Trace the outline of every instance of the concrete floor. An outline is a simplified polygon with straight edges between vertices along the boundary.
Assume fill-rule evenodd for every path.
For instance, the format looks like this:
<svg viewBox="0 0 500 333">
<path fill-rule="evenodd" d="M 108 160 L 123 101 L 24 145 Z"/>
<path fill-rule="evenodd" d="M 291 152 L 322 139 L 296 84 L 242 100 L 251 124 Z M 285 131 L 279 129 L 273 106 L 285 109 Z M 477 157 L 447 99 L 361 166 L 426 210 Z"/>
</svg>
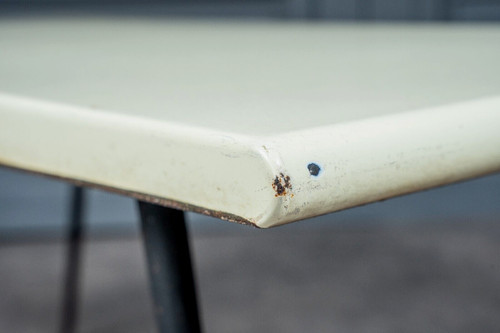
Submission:
<svg viewBox="0 0 500 333">
<path fill-rule="evenodd" d="M 243 227 L 212 231 L 193 229 L 193 248 L 203 323 L 206 332 L 223 333 L 232 332 L 500 332 L 500 220 L 487 223 L 445 225 L 437 223 L 403 227 L 379 227 L 281 228 L 263 231 Z M 83 297 L 80 321 L 80 332 L 154 332 L 154 325 L 149 298 L 141 242 L 135 233 L 123 236 L 92 238 L 86 246 Z M 32 242 L 8 241 L 0 245 L 0 332 L 56 332 L 63 255 L 63 248 L 59 240 L 49 240 Z"/>
</svg>

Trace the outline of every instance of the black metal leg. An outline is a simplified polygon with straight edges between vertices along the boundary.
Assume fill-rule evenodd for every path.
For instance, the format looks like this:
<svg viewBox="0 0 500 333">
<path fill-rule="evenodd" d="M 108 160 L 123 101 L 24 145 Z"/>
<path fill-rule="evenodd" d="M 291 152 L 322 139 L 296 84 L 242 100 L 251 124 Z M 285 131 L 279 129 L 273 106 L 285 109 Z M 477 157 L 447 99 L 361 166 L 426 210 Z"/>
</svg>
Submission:
<svg viewBox="0 0 500 333">
<path fill-rule="evenodd" d="M 75 332 L 76 328 L 78 310 L 79 296 L 80 265 L 81 259 L 83 222 L 84 189 L 76 186 L 72 190 L 72 200 L 70 218 L 70 223 L 67 238 L 67 248 L 66 267 L 63 297 L 62 295 L 60 333 L 71 333 Z"/>
<path fill-rule="evenodd" d="M 194 281 L 191 263 L 187 231 L 182 211 L 139 201 L 139 206 L 141 218 L 143 235 L 154 304 L 154 311 L 160 333 L 201 332 Z"/>
</svg>

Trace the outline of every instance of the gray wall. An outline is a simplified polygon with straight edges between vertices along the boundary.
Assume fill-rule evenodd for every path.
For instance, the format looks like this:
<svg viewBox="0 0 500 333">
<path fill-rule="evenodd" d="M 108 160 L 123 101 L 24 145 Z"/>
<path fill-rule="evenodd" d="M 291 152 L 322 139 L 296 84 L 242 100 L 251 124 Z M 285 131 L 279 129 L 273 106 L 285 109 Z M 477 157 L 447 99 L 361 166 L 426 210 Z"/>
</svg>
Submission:
<svg viewBox="0 0 500 333">
<path fill-rule="evenodd" d="M 138 1 L 126 0 L 68 0 L 2 0 L 0 4 L 0 15 L 36 13 L 82 13 L 105 14 L 148 15 L 166 15 L 204 17 L 211 16 L 222 17 L 292 19 L 331 20 L 443 20 L 500 20 L 500 0 L 481 0 L 477 1 L 469 0 L 293 0 L 229 1 L 213 0 L 209 1 L 151 0 Z"/>
</svg>

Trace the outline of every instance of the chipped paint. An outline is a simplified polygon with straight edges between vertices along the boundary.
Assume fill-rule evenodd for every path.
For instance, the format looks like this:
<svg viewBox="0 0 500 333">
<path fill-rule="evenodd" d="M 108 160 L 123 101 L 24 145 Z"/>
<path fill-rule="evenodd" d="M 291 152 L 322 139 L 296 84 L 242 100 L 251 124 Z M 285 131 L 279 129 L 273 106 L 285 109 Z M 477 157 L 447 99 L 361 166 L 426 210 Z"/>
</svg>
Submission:
<svg viewBox="0 0 500 333">
<path fill-rule="evenodd" d="M 307 166 L 309 172 L 311 176 L 318 177 L 322 169 L 321 168 L 317 163 L 309 163 Z"/>
</svg>

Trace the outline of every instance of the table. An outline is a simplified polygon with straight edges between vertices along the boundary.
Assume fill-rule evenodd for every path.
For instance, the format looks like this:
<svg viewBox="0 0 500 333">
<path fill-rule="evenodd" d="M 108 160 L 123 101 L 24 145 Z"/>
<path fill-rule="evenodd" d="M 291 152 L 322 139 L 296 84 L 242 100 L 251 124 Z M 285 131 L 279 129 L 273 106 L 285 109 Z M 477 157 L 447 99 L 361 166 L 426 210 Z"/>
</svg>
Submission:
<svg viewBox="0 0 500 333">
<path fill-rule="evenodd" d="M 0 24 L 0 164 L 132 196 L 139 200 L 157 310 L 184 308 L 185 321 L 178 315 L 157 314 L 163 330 L 174 321 L 176 330 L 197 331 L 196 307 L 185 228 L 180 210 L 189 210 L 264 229 L 400 195 L 500 171 L 500 25 L 406 25 L 188 21 L 93 18 L 53 19 L 4 19 Z M 174 247 L 183 249 L 178 256 L 172 254 L 172 239 L 182 240 Z M 169 297 L 168 285 L 181 292 L 176 299 Z"/>
</svg>

